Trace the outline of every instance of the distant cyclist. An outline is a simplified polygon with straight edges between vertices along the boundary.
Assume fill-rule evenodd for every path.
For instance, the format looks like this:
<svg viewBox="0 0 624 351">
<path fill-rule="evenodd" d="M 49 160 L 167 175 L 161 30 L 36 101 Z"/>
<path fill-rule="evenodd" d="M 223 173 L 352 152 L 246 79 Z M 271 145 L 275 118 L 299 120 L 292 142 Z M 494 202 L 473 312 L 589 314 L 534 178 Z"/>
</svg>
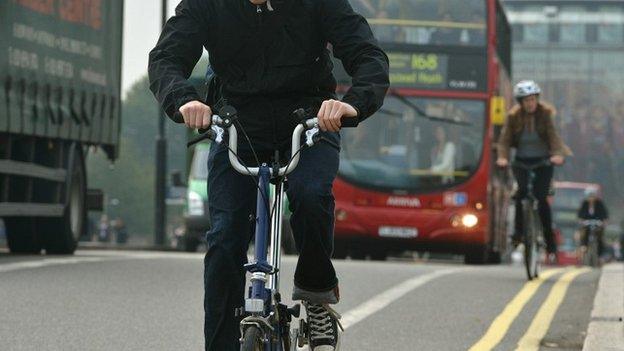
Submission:
<svg viewBox="0 0 624 351">
<path fill-rule="evenodd" d="M 570 149 L 565 145 L 556 131 L 553 119 L 556 112 L 554 108 L 544 102 L 540 101 L 541 89 L 538 84 L 530 80 L 518 82 L 514 89 L 514 96 L 518 103 L 509 112 L 499 140 L 497 165 L 501 167 L 508 167 L 510 157 L 510 149 L 514 148 L 516 160 L 528 165 L 534 165 L 549 159 L 554 166 L 563 164 L 566 156 L 571 155 Z M 553 166 L 545 166 L 536 169 L 536 177 L 533 185 L 534 195 L 538 199 L 539 214 L 550 259 L 556 260 L 557 247 L 552 228 L 552 216 L 550 206 L 547 200 L 553 175 Z M 514 245 L 518 245 L 523 239 L 522 199 L 527 196 L 528 180 L 528 171 L 520 169 L 514 169 L 514 173 L 518 186 L 518 191 L 515 198 L 515 204 L 516 212 L 513 239 Z"/>
<path fill-rule="evenodd" d="M 597 189 L 593 188 L 589 188 L 585 190 L 585 197 L 578 211 L 577 217 L 580 221 L 589 220 L 596 220 L 603 221 L 603 226 L 597 229 L 598 249 L 598 257 L 600 257 L 604 251 L 604 243 L 603 238 L 604 226 L 609 217 L 608 209 L 598 195 Z M 584 226 L 581 230 L 581 254 L 587 251 L 588 241 L 588 228 Z"/>
<path fill-rule="evenodd" d="M 169 117 L 192 128 L 209 128 L 213 109 L 226 102 L 238 110 L 237 126 L 246 132 L 251 145 L 240 144 L 240 155 L 247 165 L 270 163 L 276 149 L 284 156 L 289 149 L 292 131 L 299 122 L 292 117 L 294 109 L 303 108 L 317 113 L 323 138 L 328 141 L 302 151 L 297 169 L 288 176 L 287 193 L 292 213 L 290 220 L 300 256 L 295 270 L 293 300 L 303 300 L 307 310 L 311 350 L 316 351 L 334 351 L 337 344 L 338 334 L 336 316 L 328 305 L 339 302 L 338 279 L 330 258 L 333 250 L 334 206 L 332 187 L 339 165 L 339 133 L 343 116 L 363 121 L 381 107 L 389 85 L 388 58 L 378 45 L 366 20 L 354 12 L 346 0 L 182 0 L 176 9 L 176 15 L 168 21 L 155 48 L 150 52 L 149 69 L 150 87 Z M 234 313 L 244 306 L 245 276 L 244 265 L 250 240 L 256 203 L 256 184 L 248 177 L 238 174 L 229 163 L 227 147 L 221 144 L 211 147 L 208 163 L 209 212 L 212 226 L 207 235 L 208 250 L 204 262 L 205 349 L 211 351 L 234 351 L 240 349 L 240 317 Z M 214 72 L 209 91 L 210 101 L 203 101 L 187 79 L 201 56 L 204 47 L 208 52 L 211 67 Z M 332 73 L 333 64 L 327 44 L 353 79 L 352 86 L 339 100 L 335 93 L 337 83 Z"/>
</svg>

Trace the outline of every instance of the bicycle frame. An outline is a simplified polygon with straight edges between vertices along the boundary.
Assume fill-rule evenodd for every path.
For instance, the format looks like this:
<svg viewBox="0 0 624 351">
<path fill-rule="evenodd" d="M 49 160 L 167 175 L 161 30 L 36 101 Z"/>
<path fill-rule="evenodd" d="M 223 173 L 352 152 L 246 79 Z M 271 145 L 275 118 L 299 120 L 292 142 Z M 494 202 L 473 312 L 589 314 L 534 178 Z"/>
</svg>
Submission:
<svg viewBox="0 0 624 351">
<path fill-rule="evenodd" d="M 289 351 L 283 350 L 280 338 L 283 334 L 283 326 L 280 322 L 278 307 L 279 303 L 279 274 L 281 263 L 281 230 L 283 185 L 280 179 L 274 193 L 272 205 L 265 201 L 269 196 L 269 191 L 271 175 L 271 170 L 268 165 L 264 164 L 259 167 L 258 178 L 258 189 L 256 209 L 256 217 L 254 261 L 245 265 L 245 269 L 251 273 L 251 284 L 248 297 L 245 301 L 245 312 L 251 315 L 241 320 L 241 335 L 245 334 L 244 329 L 252 324 L 266 333 L 267 329 L 274 332 L 279 338 L 264 337 L 264 344 L 265 350 L 278 351 Z M 270 209 L 274 204 L 275 212 L 271 218 Z M 274 320 L 269 319 L 273 316 L 277 316 Z M 267 260 L 270 251 L 270 261 Z"/>
<path fill-rule="evenodd" d="M 543 228 L 534 222 L 539 221 L 538 208 L 538 200 L 534 194 L 534 188 L 533 184 L 536 178 L 536 169 L 541 167 L 550 165 L 550 162 L 541 162 L 534 165 L 527 165 L 520 162 L 515 162 L 514 167 L 528 171 L 527 193 L 526 197 L 522 200 L 523 227 L 525 244 L 525 263 L 528 279 L 531 280 L 538 277 L 539 273 L 539 262 L 540 250 L 543 246 Z M 529 217 L 529 211 L 531 212 Z"/>
<path fill-rule="evenodd" d="M 259 185 L 257 204 L 257 209 L 255 238 L 254 263 L 245 266 L 250 273 L 261 271 L 265 276 L 258 275 L 257 281 L 262 283 L 252 284 L 252 291 L 251 296 L 261 298 L 266 298 L 262 291 L 267 287 L 264 283 L 268 282 L 268 292 L 279 292 L 279 274 L 281 266 L 281 248 L 283 209 L 283 195 L 284 193 L 282 180 L 277 182 L 270 206 L 274 212 L 272 217 L 266 205 L 263 200 L 268 198 L 270 185 L 269 170 L 267 164 L 260 167 Z M 263 312 L 260 310 L 254 311 L 251 307 L 245 311 L 252 312 Z M 272 219 L 269 228 L 268 218 Z M 271 255 L 269 258 L 267 252 Z M 263 191 L 264 195 L 259 192 Z"/>
<path fill-rule="evenodd" d="M 587 235 L 587 247 L 584 253 L 583 258 L 583 263 L 590 266 L 595 267 L 599 265 L 600 256 L 598 250 L 599 241 L 598 232 L 603 226 L 604 221 L 600 220 L 582 220 L 583 229 L 587 231 L 585 235 Z"/>
<path fill-rule="evenodd" d="M 243 267 L 251 274 L 250 286 L 243 310 L 236 313 L 240 316 L 245 316 L 240 323 L 241 335 L 245 335 L 246 328 L 255 327 L 262 333 L 262 343 L 266 351 L 287 351 L 296 350 L 294 340 L 300 336 L 297 329 L 291 335 L 290 324 L 292 317 L 299 317 L 300 304 L 289 309 L 281 303 L 279 291 L 281 260 L 282 210 L 284 190 L 283 185 L 284 178 L 297 167 L 300 158 L 301 138 L 305 131 L 305 145 L 310 146 L 315 145 L 318 128 L 318 119 L 314 118 L 308 119 L 297 125 L 292 136 L 291 159 L 287 165 L 281 168 L 277 164 L 274 168 L 264 163 L 258 167 L 247 167 L 240 162 L 237 153 L 237 130 L 232 123 L 237 113 L 232 107 L 221 110 L 227 114 L 223 117 L 213 115 L 211 128 L 194 140 L 188 143 L 189 147 L 205 139 L 210 139 L 218 143 L 223 143 L 226 127 L 228 131 L 229 161 L 234 169 L 241 174 L 258 177 L 258 188 L 256 206 L 254 260 Z M 271 203 L 268 203 L 270 183 L 271 179 L 277 179 Z M 275 210 L 272 216 L 271 207 Z M 284 350 L 285 345 L 289 350 Z"/>
<path fill-rule="evenodd" d="M 254 314 L 266 313 L 267 303 L 270 292 L 266 288 L 267 276 L 276 272 L 274 268 L 267 260 L 268 238 L 270 211 L 266 208 L 270 205 L 264 201 L 269 195 L 270 168 L 264 163 L 259 169 L 258 180 L 258 189 L 256 209 L 256 219 L 254 261 L 245 265 L 245 269 L 251 273 L 251 293 L 249 297 L 245 302 L 245 311 Z"/>
</svg>

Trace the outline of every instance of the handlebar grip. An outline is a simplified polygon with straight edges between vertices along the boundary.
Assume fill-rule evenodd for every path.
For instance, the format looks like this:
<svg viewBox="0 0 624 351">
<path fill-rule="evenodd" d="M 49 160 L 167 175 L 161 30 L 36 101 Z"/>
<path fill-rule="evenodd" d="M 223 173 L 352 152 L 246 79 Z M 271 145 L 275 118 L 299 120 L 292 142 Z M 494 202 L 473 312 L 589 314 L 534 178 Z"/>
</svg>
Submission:
<svg viewBox="0 0 624 351">
<path fill-rule="evenodd" d="M 341 121 L 341 128 L 354 128 L 358 126 L 359 125 L 359 121 L 358 117 L 343 117 Z"/>
<path fill-rule="evenodd" d="M 173 120 L 180 123 L 184 123 L 184 119 L 182 113 L 179 111 L 175 111 L 173 116 Z"/>
<path fill-rule="evenodd" d="M 214 113 L 211 117 L 211 123 L 213 124 L 220 125 L 224 123 L 223 119 L 218 115 Z M 179 120 L 183 121 L 179 123 L 184 123 L 183 116 L 180 111 L 176 111 L 174 114 L 174 119 Z M 210 128 L 206 128 L 204 129 L 203 130 L 202 128 L 198 129 L 199 133 L 202 134 L 206 132 Z"/>
</svg>

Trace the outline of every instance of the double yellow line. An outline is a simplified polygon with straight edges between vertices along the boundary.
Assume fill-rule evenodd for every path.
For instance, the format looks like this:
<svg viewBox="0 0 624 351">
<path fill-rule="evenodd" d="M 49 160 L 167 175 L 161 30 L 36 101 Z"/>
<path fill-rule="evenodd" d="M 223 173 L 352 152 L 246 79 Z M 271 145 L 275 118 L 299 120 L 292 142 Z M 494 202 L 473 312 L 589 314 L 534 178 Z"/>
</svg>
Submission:
<svg viewBox="0 0 624 351">
<path fill-rule="evenodd" d="M 526 283 L 522 289 L 496 318 L 482 338 L 469 349 L 469 351 L 484 351 L 491 350 L 498 345 L 507 333 L 512 323 L 522 311 L 524 307 L 535 294 L 540 286 L 551 277 L 565 270 L 564 269 L 551 269 L 541 273 L 539 278 Z M 558 279 L 540 308 L 524 336 L 520 340 L 516 350 L 521 351 L 538 350 L 541 341 L 547 332 L 556 312 L 561 304 L 564 298 L 570 283 L 579 275 L 590 270 L 585 268 L 566 270 L 564 274 Z"/>
</svg>

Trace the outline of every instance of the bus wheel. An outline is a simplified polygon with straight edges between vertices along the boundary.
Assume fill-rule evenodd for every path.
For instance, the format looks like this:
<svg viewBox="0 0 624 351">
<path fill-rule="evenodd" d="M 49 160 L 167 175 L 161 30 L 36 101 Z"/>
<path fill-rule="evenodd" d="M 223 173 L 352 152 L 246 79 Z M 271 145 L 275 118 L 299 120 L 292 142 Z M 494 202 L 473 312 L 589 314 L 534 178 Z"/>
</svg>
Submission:
<svg viewBox="0 0 624 351">
<path fill-rule="evenodd" d="M 334 248 L 332 257 L 335 259 L 344 259 L 347 257 L 348 253 L 348 248 L 346 240 L 340 239 L 335 239 L 334 242 Z"/>
<path fill-rule="evenodd" d="M 387 251 L 383 248 L 379 248 L 377 249 L 372 249 L 370 253 L 370 256 L 371 260 L 378 261 L 384 261 L 386 260 L 388 255 Z"/>
<path fill-rule="evenodd" d="M 493 264 L 499 264 L 502 262 L 502 258 L 500 252 L 490 251 L 488 257 L 488 263 Z"/>
<path fill-rule="evenodd" d="M 489 249 L 485 246 L 479 246 L 466 252 L 464 258 L 464 264 L 486 264 L 488 261 L 489 254 Z"/>
<path fill-rule="evenodd" d="M 350 257 L 354 260 L 365 260 L 366 258 L 366 253 L 364 249 L 358 246 L 356 246 L 350 248 Z"/>
</svg>

